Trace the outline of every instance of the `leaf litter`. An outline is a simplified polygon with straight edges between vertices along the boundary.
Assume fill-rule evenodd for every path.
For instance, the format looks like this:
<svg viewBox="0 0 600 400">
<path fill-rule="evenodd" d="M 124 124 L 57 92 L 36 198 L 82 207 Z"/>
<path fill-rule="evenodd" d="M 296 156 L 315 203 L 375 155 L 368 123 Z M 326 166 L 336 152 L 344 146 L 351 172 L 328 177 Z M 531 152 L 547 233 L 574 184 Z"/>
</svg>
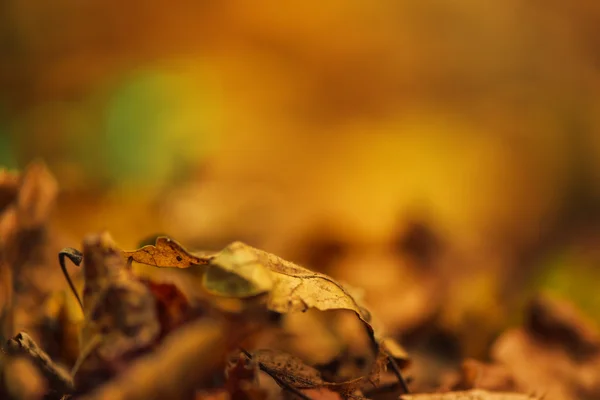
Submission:
<svg viewBox="0 0 600 400">
<path fill-rule="evenodd" d="M 49 219 L 57 192 L 57 183 L 42 163 L 33 163 L 23 174 L 0 172 L 0 275 L 2 279 L 0 302 L 0 321 L 4 342 L 0 356 L 0 394 L 6 398 L 87 399 L 160 399 L 165 398 L 262 400 L 276 396 L 318 400 L 350 398 L 446 400 L 463 399 L 500 400 L 586 398 L 600 397 L 600 335 L 595 327 L 564 301 L 539 296 L 530 303 L 523 326 L 504 332 L 493 345 L 489 362 L 466 359 L 453 373 L 439 378 L 443 383 L 429 393 L 407 394 L 413 378 L 405 380 L 405 370 L 410 367 L 409 354 L 395 339 L 387 335 L 368 309 L 359 291 L 328 276 L 240 242 L 234 242 L 217 252 L 191 252 L 173 239 L 160 235 L 154 243 L 133 251 L 123 251 L 106 231 L 85 236 L 81 250 L 60 247 L 64 240 L 55 234 Z M 281 322 L 288 316 L 301 315 L 309 311 L 318 313 L 347 312 L 363 327 L 366 342 L 353 342 L 352 335 L 340 335 L 331 325 L 333 318 L 312 319 L 330 338 L 318 346 L 332 345 L 336 354 L 324 364 L 312 364 L 279 348 L 296 337 L 285 337 L 287 326 Z M 200 285 L 192 289 L 203 295 L 190 297 L 177 284 L 137 274 L 132 262 L 176 270 L 195 270 L 201 277 Z M 83 319 L 77 323 L 64 315 L 73 315 L 74 298 L 80 302 Z M 226 309 L 218 306 L 223 299 L 235 300 L 244 306 Z M 76 360 L 65 353 L 65 343 L 76 349 Z M 66 279 L 60 279 L 60 269 L 55 260 L 58 254 Z M 268 376 L 279 391 L 262 378 L 262 374 Z M 369 358 L 355 351 L 362 345 Z M 77 267 L 66 267 L 65 260 L 70 259 Z"/>
</svg>

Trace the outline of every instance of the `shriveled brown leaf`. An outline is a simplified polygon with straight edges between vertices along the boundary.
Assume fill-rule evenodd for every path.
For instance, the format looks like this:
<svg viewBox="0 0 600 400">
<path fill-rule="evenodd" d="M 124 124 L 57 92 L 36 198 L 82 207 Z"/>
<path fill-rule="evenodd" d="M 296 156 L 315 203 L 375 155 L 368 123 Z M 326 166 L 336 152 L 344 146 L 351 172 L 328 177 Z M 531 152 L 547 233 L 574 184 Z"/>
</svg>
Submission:
<svg viewBox="0 0 600 400">
<path fill-rule="evenodd" d="M 226 381 L 225 382 L 225 388 L 229 396 L 233 400 L 258 400 L 267 398 L 267 392 L 258 386 L 258 365 L 254 360 L 250 360 L 243 354 L 239 354 L 235 361 L 227 365 L 225 372 Z"/>
<path fill-rule="evenodd" d="M 161 329 L 161 336 L 164 336 L 182 324 L 188 317 L 190 310 L 190 305 L 188 300 L 181 290 L 176 285 L 169 283 L 154 282 L 146 279 L 140 281 L 149 288 L 156 302 L 157 311 Z"/>
<path fill-rule="evenodd" d="M 13 171 L 9 171 L 4 168 L 0 168 L 0 213 L 7 206 L 14 201 L 17 196 L 19 184 L 19 174 Z"/>
<path fill-rule="evenodd" d="M 312 388 L 324 386 L 325 382 L 322 378 L 320 372 L 315 368 L 308 366 L 300 359 L 289 354 L 273 350 L 263 349 L 252 353 L 252 360 L 258 363 L 262 369 L 270 375 L 274 376 L 293 387 L 298 388 Z"/>
<path fill-rule="evenodd" d="M 0 212 L 0 277 L 2 281 L 0 299 L 0 320 L 2 320 L 2 332 L 4 339 L 8 339 L 19 331 L 26 330 L 51 353 L 57 353 L 56 349 L 52 350 L 52 341 L 45 342 L 43 331 L 56 331 L 56 324 L 48 324 L 48 319 L 40 305 L 45 303 L 52 294 L 67 287 L 56 264 L 56 254 L 61 246 L 62 237 L 52 230 L 49 221 L 56 198 L 58 187 L 55 179 L 43 163 L 36 162 L 29 165 L 22 174 L 2 174 L 4 183 L 8 182 L 11 192 L 17 184 L 17 192 L 9 195 Z"/>
<path fill-rule="evenodd" d="M 245 331 L 241 330 L 231 335 L 224 335 L 225 327 L 217 321 L 195 321 L 177 330 L 170 335 L 160 344 L 156 350 L 134 361 L 127 370 L 96 390 L 82 398 L 82 400 L 142 400 L 185 399 L 194 398 L 197 387 L 213 373 L 220 364 L 231 341 L 239 340 Z"/>
<path fill-rule="evenodd" d="M 240 298 L 254 298 L 259 295 L 266 295 L 267 309 L 280 313 L 302 312 L 312 308 L 322 311 L 335 310 L 349 310 L 355 313 L 363 323 L 372 340 L 373 348 L 377 349 L 379 345 L 375 338 L 376 334 L 371 322 L 371 314 L 344 287 L 329 276 L 311 271 L 267 252 L 253 248 L 240 242 L 234 242 L 209 259 L 203 277 L 203 286 L 210 293 L 221 296 Z M 169 253 L 157 258 L 147 259 L 139 256 L 138 260 L 150 261 L 151 265 L 170 267 L 181 251 L 190 254 L 179 246 L 174 248 L 158 244 L 153 250 L 160 248 Z M 299 387 L 315 387 L 323 384 L 317 369 L 305 376 L 300 368 L 297 373 L 280 378 L 285 382 L 287 378 L 294 380 L 297 385 L 309 385 Z M 391 342 L 386 346 L 386 351 L 394 359 L 402 360 L 402 365 L 406 364 L 406 354 L 398 344 Z M 378 379 L 379 371 L 385 363 L 378 357 L 372 366 L 373 371 L 366 379 Z M 356 386 L 358 382 L 362 382 L 364 377 L 351 382 L 346 382 L 346 387 Z M 290 366 L 300 366 L 305 364 L 290 360 Z M 182 267 L 192 266 L 186 263 L 177 266 Z M 273 358 L 273 352 L 268 356 Z"/>
<path fill-rule="evenodd" d="M 214 389 L 212 390 L 205 390 L 196 392 L 195 397 L 194 395 L 194 400 L 231 400 L 230 394 L 227 390 L 223 389 Z"/>
<path fill-rule="evenodd" d="M 462 363 L 460 373 L 456 380 L 452 385 L 451 390 L 457 390 L 480 389 L 496 391 L 517 391 L 518 388 L 510 371 L 506 366 L 499 364 L 491 364 L 485 363 L 472 359 L 467 359 Z"/>
<path fill-rule="evenodd" d="M 438 393 L 406 395 L 401 396 L 401 400 L 537 400 L 542 398 L 531 395 L 506 392 L 494 392 L 477 389 L 473 389 L 475 390 L 456 392 Z"/>
<path fill-rule="evenodd" d="M 25 171 L 17 198 L 17 204 L 18 216 L 21 227 L 31 227 L 38 226 L 45 223 L 54 204 L 58 191 L 58 184 L 54 177 L 42 162 L 36 162 L 29 165 Z"/>
<path fill-rule="evenodd" d="M 48 391 L 47 383 L 42 375 L 31 360 L 20 357 L 12 358 L 6 360 L 3 376 L 8 398 L 18 400 L 43 400 Z"/>
<path fill-rule="evenodd" d="M 301 391 L 312 400 L 341 400 L 342 398 L 340 394 L 327 388 L 314 388 L 310 389 L 305 389 Z"/>
<path fill-rule="evenodd" d="M 595 343 L 597 332 L 591 323 L 569 304 L 545 297 L 539 297 L 532 302 L 528 310 L 524 327 L 507 331 L 497 340 L 492 349 L 492 357 L 508 367 L 521 391 L 526 392 L 543 393 L 546 400 L 557 400 L 569 398 L 600 398 L 600 360 Z"/>
<path fill-rule="evenodd" d="M 161 236 L 157 238 L 155 245 L 148 245 L 133 251 L 124 251 L 123 256 L 127 259 L 131 259 L 137 262 L 158 267 L 165 267 L 188 268 L 192 266 L 207 264 L 211 258 L 210 256 L 197 256 L 190 253 L 177 242 L 170 238 Z"/>
<path fill-rule="evenodd" d="M 83 300 L 85 320 L 81 335 L 81 353 L 77 363 L 75 379 L 78 391 L 85 391 L 98 385 L 123 370 L 133 357 L 148 349 L 157 342 L 161 329 L 155 300 L 150 288 L 133 276 L 132 272 L 126 267 L 120 251 L 115 245 L 108 233 L 97 234 L 85 237 L 83 244 L 85 285 Z"/>
<path fill-rule="evenodd" d="M 372 386 L 375 386 L 379 380 L 379 376 L 383 368 L 385 357 L 380 356 L 372 367 L 370 373 L 367 375 L 341 382 L 328 382 L 323 379 L 320 372 L 315 368 L 306 364 L 299 358 L 283 352 L 267 349 L 259 350 L 251 354 L 252 360 L 258 364 L 260 368 L 272 377 L 281 385 L 288 385 L 296 389 L 312 389 L 327 388 L 346 395 L 360 388 L 364 384 L 368 383 Z"/>
<path fill-rule="evenodd" d="M 59 365 L 53 362 L 46 352 L 42 350 L 28 334 L 21 332 L 7 342 L 5 348 L 6 353 L 12 356 L 19 356 L 28 360 L 37 368 L 46 379 L 48 386 L 48 390 L 54 391 L 59 396 L 73 392 L 74 388 L 73 380 L 68 371 Z"/>
<path fill-rule="evenodd" d="M 562 343 L 573 357 L 579 359 L 588 359 L 600 353 L 600 333 L 594 323 L 571 304 L 548 296 L 538 296 L 530 302 L 527 321 L 527 330 L 542 340 L 548 343 Z"/>
</svg>

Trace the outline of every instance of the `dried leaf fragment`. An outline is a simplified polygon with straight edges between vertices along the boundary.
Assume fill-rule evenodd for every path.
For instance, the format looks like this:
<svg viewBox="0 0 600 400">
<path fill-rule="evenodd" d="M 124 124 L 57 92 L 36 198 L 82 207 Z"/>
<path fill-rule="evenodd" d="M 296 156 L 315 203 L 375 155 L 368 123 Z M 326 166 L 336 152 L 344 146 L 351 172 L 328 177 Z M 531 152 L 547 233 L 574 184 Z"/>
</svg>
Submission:
<svg viewBox="0 0 600 400">
<path fill-rule="evenodd" d="M 261 369 L 273 376 L 278 378 L 282 381 L 296 388 L 312 388 L 324 386 L 325 382 L 321 377 L 320 372 L 316 369 L 307 365 L 300 359 L 289 354 L 273 350 L 265 349 L 252 353 L 252 360 L 260 364 Z"/>
<path fill-rule="evenodd" d="M 170 238 L 161 236 L 156 239 L 155 245 L 148 245 L 133 251 L 123 251 L 123 258 L 130 259 L 139 263 L 160 267 L 165 267 L 188 268 L 192 266 L 207 264 L 211 258 L 210 256 L 195 256 L 189 252 L 177 242 Z"/>
<path fill-rule="evenodd" d="M 81 353 L 75 368 L 76 373 L 75 377 L 78 391 L 89 389 L 101 383 L 123 369 L 132 358 L 147 350 L 159 340 L 161 330 L 155 298 L 149 287 L 135 277 L 127 267 L 120 251 L 107 233 L 86 236 L 83 243 L 83 265 L 85 280 L 83 302 L 85 319 L 81 335 Z"/>
<path fill-rule="evenodd" d="M 508 368 L 521 391 L 544 393 L 545 400 L 560 400 L 568 398 L 600 398 L 600 357 L 597 346 L 598 332 L 588 320 L 569 303 L 546 297 L 540 297 L 531 302 L 527 312 L 524 326 L 504 332 L 493 345 L 491 352 L 494 359 Z"/>
<path fill-rule="evenodd" d="M 327 388 L 345 395 L 347 395 L 361 388 L 362 384 L 369 383 L 374 387 L 379 379 L 386 358 L 382 355 L 377 359 L 368 375 L 359 377 L 341 382 L 329 382 L 324 380 L 320 372 L 315 368 L 306 364 L 299 358 L 283 352 L 269 349 L 261 349 L 249 355 L 254 362 L 258 363 L 260 369 L 268 374 L 281 386 L 285 389 L 293 388 L 294 390 L 305 389 L 310 389 Z"/>
<path fill-rule="evenodd" d="M 473 389 L 475 390 L 456 392 L 438 393 L 406 395 L 401 396 L 401 400 L 531 400 L 542 399 L 535 396 L 525 394 L 505 392 L 493 392 L 477 389 Z"/>
<path fill-rule="evenodd" d="M 73 392 L 74 388 L 73 380 L 68 371 L 53 362 L 46 352 L 45 353 L 26 332 L 21 332 L 6 343 L 5 350 L 7 354 L 15 356 L 22 356 L 31 361 L 40 371 L 47 380 L 49 385 L 49 389 L 57 392 L 61 394 L 67 394 Z"/>
</svg>

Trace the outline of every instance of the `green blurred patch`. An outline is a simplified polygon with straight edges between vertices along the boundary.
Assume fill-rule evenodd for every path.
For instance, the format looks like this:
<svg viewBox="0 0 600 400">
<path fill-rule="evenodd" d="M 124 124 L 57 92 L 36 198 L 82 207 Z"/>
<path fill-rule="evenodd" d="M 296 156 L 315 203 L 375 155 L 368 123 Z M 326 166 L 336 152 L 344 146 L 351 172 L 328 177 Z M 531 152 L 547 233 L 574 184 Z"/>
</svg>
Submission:
<svg viewBox="0 0 600 400">
<path fill-rule="evenodd" d="M 130 76 L 112 93 L 106 106 L 104 116 L 104 131 L 100 150 L 104 155 L 105 170 L 111 183 L 155 186 L 175 180 L 183 180 L 203 159 L 213 149 L 215 135 L 212 123 L 214 104 L 210 104 L 211 95 L 197 74 L 176 73 L 157 70 L 145 70 Z"/>
<path fill-rule="evenodd" d="M 576 305 L 586 314 L 592 318 L 597 322 L 600 322 L 600 296 L 598 296 L 598 286 L 600 282 L 600 272 L 597 261 L 577 251 L 570 249 L 566 249 L 549 258 L 544 264 L 543 272 L 538 276 L 536 284 L 537 289 L 551 293 L 570 300 Z"/>
<path fill-rule="evenodd" d="M 9 133 L 8 127 L 6 123 L 3 119 L 0 119 L 0 167 L 4 167 L 13 169 L 18 167 L 17 159 L 15 155 L 16 151 L 15 145 L 12 137 Z"/>
</svg>

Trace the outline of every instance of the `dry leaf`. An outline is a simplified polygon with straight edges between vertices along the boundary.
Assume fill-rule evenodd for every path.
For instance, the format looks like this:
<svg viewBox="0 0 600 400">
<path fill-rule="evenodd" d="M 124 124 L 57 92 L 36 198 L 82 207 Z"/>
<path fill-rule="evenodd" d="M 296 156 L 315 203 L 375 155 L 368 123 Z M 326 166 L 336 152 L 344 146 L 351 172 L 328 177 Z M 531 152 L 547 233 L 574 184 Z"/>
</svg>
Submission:
<svg viewBox="0 0 600 400">
<path fill-rule="evenodd" d="M 0 212 L 11 203 L 16 199 L 18 193 L 19 185 L 19 174 L 15 172 L 0 168 Z"/>
<path fill-rule="evenodd" d="M 542 398 L 524 394 L 504 392 L 493 392 L 477 389 L 459 392 L 437 393 L 425 394 L 403 395 L 401 397 L 402 400 L 534 400 Z"/>
<path fill-rule="evenodd" d="M 496 361 L 505 365 L 511 372 L 521 391 L 543 393 L 546 400 L 560 400 L 569 398 L 586 399 L 600 398 L 600 359 L 596 343 L 598 332 L 588 320 L 569 304 L 545 297 L 539 297 L 532 302 L 528 310 L 524 327 L 505 331 L 492 347 L 492 356 Z"/>
<path fill-rule="evenodd" d="M 2 398 L 20 400 L 41 400 L 53 397 L 46 397 L 48 390 L 47 384 L 44 378 L 31 360 L 21 357 L 7 358 L 3 376 L 1 377 L 4 381 L 5 388 L 7 397 Z"/>
<path fill-rule="evenodd" d="M 473 359 L 467 359 L 462 364 L 460 374 L 451 386 L 452 390 L 482 389 L 496 391 L 518 391 L 518 388 L 510 371 L 506 366 L 499 364 L 486 364 Z"/>
<path fill-rule="evenodd" d="M 304 311 L 313 307 L 319 310 L 347 309 L 355 312 L 368 328 L 370 335 L 374 335 L 368 311 L 359 305 L 344 287 L 326 275 L 314 272 L 269 253 L 238 242 L 233 243 L 212 257 L 197 257 L 192 255 L 175 242 L 165 238 L 158 238 L 156 246 L 146 246 L 139 250 L 123 253 L 125 258 L 130 257 L 137 261 L 160 267 L 172 267 L 185 268 L 195 265 L 208 265 L 203 278 L 203 283 L 206 290 L 214 294 L 235 297 L 250 297 L 262 294 L 268 294 L 268 309 L 281 313 Z"/>
<path fill-rule="evenodd" d="M 60 272 L 55 266 L 56 252 L 60 246 L 60 236 L 55 234 L 49 227 L 50 214 L 55 202 L 58 188 L 56 181 L 43 163 L 31 163 L 17 179 L 16 175 L 0 174 L 1 178 L 10 193 L 4 198 L 0 216 L 0 277 L 2 281 L 0 297 L 0 320 L 2 320 L 2 336 L 7 340 L 19 331 L 26 330 L 51 353 L 52 341 L 44 342 L 42 331 L 56 329 L 56 326 L 48 326 L 42 305 L 53 292 L 61 290 L 66 287 Z M 13 192 L 16 184 L 17 193 Z M 9 300 L 11 304 L 7 307 Z"/>
<path fill-rule="evenodd" d="M 215 372 L 215 368 L 219 366 L 231 341 L 239 340 L 245 332 L 241 330 L 230 336 L 223 334 L 225 330 L 224 326 L 217 321 L 197 321 L 186 325 L 167 337 L 153 352 L 134 361 L 127 370 L 109 382 L 81 399 L 85 400 L 142 400 L 185 399 L 193 397 L 199 385 Z"/>
<path fill-rule="evenodd" d="M 341 400 L 342 398 L 340 394 L 329 389 L 325 388 L 314 388 L 310 389 L 305 389 L 301 391 L 312 400 Z"/>
<path fill-rule="evenodd" d="M 251 356 L 253 361 L 258 363 L 261 369 L 267 373 L 276 380 L 278 384 L 283 387 L 287 386 L 297 389 L 310 389 L 327 388 L 346 395 L 353 392 L 361 387 L 364 383 L 369 383 L 374 387 L 379 380 L 379 376 L 387 359 L 381 354 L 373 365 L 369 374 L 366 376 L 359 377 L 342 382 L 328 382 L 323 379 L 319 370 L 304 363 L 301 359 L 286 353 L 274 350 L 266 349 L 255 351 Z"/>
<path fill-rule="evenodd" d="M 203 286 L 208 292 L 222 296 L 242 298 L 253 297 L 261 294 L 267 296 L 267 308 L 278 313 L 302 312 L 312 308 L 322 311 L 333 310 L 349 310 L 354 312 L 364 324 L 372 340 L 375 353 L 379 353 L 370 314 L 342 285 L 326 275 L 311 271 L 267 252 L 259 250 L 239 242 L 234 242 L 209 259 L 203 278 Z M 319 387 L 324 383 L 317 370 L 285 354 L 286 360 L 279 368 L 294 368 L 294 374 L 281 373 L 281 380 L 295 387 Z M 151 265 L 167 267 L 172 266 L 172 261 L 183 252 L 190 254 L 179 246 L 173 247 L 166 246 L 167 241 L 163 240 L 160 245 L 151 248 L 151 254 L 161 253 L 161 258 L 153 257 Z M 366 379 L 377 380 L 384 364 L 383 357 L 380 353 L 372 367 L 370 376 L 339 384 L 343 388 L 355 387 Z M 401 360 L 404 366 L 406 359 L 406 354 L 397 343 L 389 341 L 385 351 L 394 353 L 390 357 Z M 265 368 L 272 368 L 273 374 L 277 375 L 277 369 L 274 363 L 275 353 L 269 352 L 268 358 L 260 361 Z M 138 250 L 124 255 L 140 254 Z M 190 267 L 186 262 L 177 267 Z M 138 256 L 138 260 L 147 259 Z M 278 358 L 285 357 L 279 353 Z"/>
<path fill-rule="evenodd" d="M 263 388 L 259 388 L 258 383 L 258 367 L 257 363 L 249 359 L 243 354 L 238 354 L 235 362 L 231 363 L 226 367 L 225 372 L 226 381 L 224 386 L 229 395 L 232 400 L 258 400 L 267 398 L 267 393 Z"/>
<path fill-rule="evenodd" d="M 227 390 L 223 389 L 215 389 L 211 390 L 205 390 L 196 392 L 195 397 L 194 395 L 194 400 L 231 400 L 230 394 Z"/>
<path fill-rule="evenodd" d="M 273 350 L 266 349 L 256 351 L 251 354 L 253 361 L 259 363 L 261 369 L 291 386 L 298 389 L 305 388 L 315 388 L 324 386 L 326 382 L 322 378 L 320 372 L 315 368 L 308 366 L 300 359 L 289 354 Z"/>
<path fill-rule="evenodd" d="M 73 392 L 74 388 L 73 380 L 70 375 L 64 368 L 54 363 L 51 359 L 35 342 L 28 334 L 21 332 L 7 342 L 5 349 L 6 353 L 13 356 L 20 356 L 27 359 L 32 362 L 46 379 L 48 383 L 48 389 L 57 392 L 61 396 Z"/>
<path fill-rule="evenodd" d="M 559 343 L 569 351 L 573 357 L 582 360 L 591 358 L 600 352 L 600 334 L 592 322 L 571 304 L 546 296 L 538 296 L 531 301 L 528 312 L 527 329 L 541 340 L 548 342 Z"/>
<path fill-rule="evenodd" d="M 207 264 L 211 257 L 209 256 L 196 256 L 187 251 L 178 242 L 166 237 L 157 237 L 155 245 L 148 245 L 134 251 L 124 251 L 123 256 L 127 259 L 131 259 L 139 263 L 160 267 L 168 267 L 187 268 L 193 266 Z"/>
<path fill-rule="evenodd" d="M 120 251 L 106 232 L 98 235 L 88 235 L 83 242 L 84 271 L 85 281 L 83 301 L 85 319 L 81 334 L 81 353 L 75 368 L 75 378 L 78 393 L 96 386 L 123 370 L 132 357 L 148 349 L 157 342 L 161 331 L 155 299 L 150 289 L 143 283 L 135 278 L 132 273 L 126 266 Z"/>
<path fill-rule="evenodd" d="M 190 310 L 190 305 L 187 298 L 177 286 L 171 283 L 160 283 L 144 279 L 140 281 L 149 288 L 156 302 L 156 306 L 161 330 L 161 338 L 181 325 L 188 317 Z"/>
</svg>

